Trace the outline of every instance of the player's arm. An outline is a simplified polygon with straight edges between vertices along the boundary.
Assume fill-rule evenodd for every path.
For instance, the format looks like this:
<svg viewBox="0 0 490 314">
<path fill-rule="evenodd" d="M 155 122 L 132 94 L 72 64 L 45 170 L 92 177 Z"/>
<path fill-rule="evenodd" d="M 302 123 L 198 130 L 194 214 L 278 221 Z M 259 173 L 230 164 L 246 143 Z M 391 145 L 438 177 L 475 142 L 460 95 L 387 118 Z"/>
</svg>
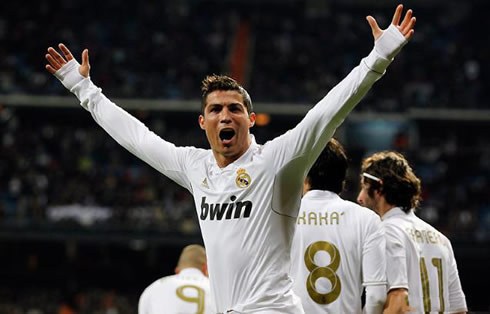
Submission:
<svg viewBox="0 0 490 314">
<path fill-rule="evenodd" d="M 386 300 L 385 308 L 384 309 L 383 314 L 398 314 L 410 312 L 414 310 L 408 306 L 408 290 L 404 288 L 394 288 L 396 289 L 391 289 L 388 293 Z"/>
<path fill-rule="evenodd" d="M 59 44 L 62 55 L 52 47 L 48 48 L 46 69 L 60 80 L 62 84 L 80 100 L 81 106 L 90 112 L 94 119 L 108 134 L 129 151 L 178 183 L 189 189 L 190 185 L 183 171 L 185 155 L 189 152 L 184 148 L 177 148 L 171 143 L 167 142 L 151 131 L 142 123 L 112 102 L 102 93 L 101 89 L 94 85 L 89 76 L 90 72 L 89 54 L 86 48 L 82 54 L 82 64 L 80 65 L 65 45 Z"/>
<path fill-rule="evenodd" d="M 312 164 L 336 129 L 343 121 L 348 114 L 367 92 L 376 81 L 384 74 L 386 69 L 401 49 L 413 35 L 414 31 L 415 17 L 412 16 L 412 10 L 408 10 L 402 20 L 403 5 L 399 5 L 396 9 L 390 26 L 386 30 L 381 30 L 373 17 L 368 15 L 367 19 L 372 31 L 375 44 L 371 53 L 338 84 L 318 103 L 311 109 L 305 117 L 295 128 L 278 139 L 278 146 L 285 147 L 282 152 L 274 152 L 275 158 L 279 166 L 299 156 L 307 156 L 307 169 Z"/>
<path fill-rule="evenodd" d="M 367 285 L 365 288 L 365 297 L 366 295 L 365 302 L 366 302 L 363 309 L 363 314 L 371 314 L 369 313 L 377 314 L 383 313 L 383 309 L 386 301 L 386 285 Z"/>
<path fill-rule="evenodd" d="M 386 299 L 386 245 L 385 234 L 379 216 L 373 213 L 369 218 L 365 220 L 365 232 L 362 250 L 362 268 L 363 284 L 365 288 L 365 293 L 366 297 L 363 312 L 365 314 L 379 314 L 383 312 Z"/>
<path fill-rule="evenodd" d="M 138 303 L 138 314 L 150 314 L 149 307 L 150 297 L 149 293 L 150 295 L 149 287 L 147 287 L 143 292 L 140 297 Z"/>
<path fill-rule="evenodd" d="M 467 308 L 465 296 L 462 288 L 457 267 L 457 265 L 453 250 L 450 241 L 446 239 L 448 244 L 450 260 L 448 264 L 449 269 L 448 276 L 449 309 L 447 310 L 451 313 L 462 314 L 467 313 Z"/>
<path fill-rule="evenodd" d="M 386 244 L 386 260 L 388 288 L 388 293 L 383 314 L 404 313 L 414 310 L 409 307 L 408 300 L 408 272 L 406 260 L 406 248 L 403 240 L 404 236 L 402 232 L 390 224 L 385 222 L 383 226 L 385 232 Z"/>
</svg>

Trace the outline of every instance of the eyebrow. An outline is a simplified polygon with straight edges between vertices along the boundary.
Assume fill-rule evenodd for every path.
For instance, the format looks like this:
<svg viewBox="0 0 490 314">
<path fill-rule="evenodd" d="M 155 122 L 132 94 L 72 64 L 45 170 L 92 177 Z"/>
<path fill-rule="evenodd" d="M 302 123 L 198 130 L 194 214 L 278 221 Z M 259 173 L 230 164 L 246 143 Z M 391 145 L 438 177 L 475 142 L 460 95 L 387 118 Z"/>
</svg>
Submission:
<svg viewBox="0 0 490 314">
<path fill-rule="evenodd" d="M 235 107 L 246 108 L 246 105 L 238 102 L 232 102 L 234 103 L 230 103 L 226 105 L 224 105 L 219 103 L 209 104 L 205 107 L 207 108 L 218 107 L 226 107 L 224 106 L 231 107 Z"/>
<path fill-rule="evenodd" d="M 222 107 L 223 107 L 223 105 L 218 103 L 214 103 L 216 104 L 209 104 L 205 107 L 207 108 Z"/>
<path fill-rule="evenodd" d="M 245 108 L 246 107 L 245 104 L 239 103 L 231 103 L 227 106 L 241 107 Z"/>
</svg>

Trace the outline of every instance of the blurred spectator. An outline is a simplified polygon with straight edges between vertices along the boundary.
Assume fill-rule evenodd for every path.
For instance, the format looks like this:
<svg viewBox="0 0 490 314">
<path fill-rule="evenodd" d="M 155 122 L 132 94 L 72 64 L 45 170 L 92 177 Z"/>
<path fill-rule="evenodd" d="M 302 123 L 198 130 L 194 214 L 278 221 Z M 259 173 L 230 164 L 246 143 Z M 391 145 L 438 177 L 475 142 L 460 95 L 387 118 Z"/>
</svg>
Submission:
<svg viewBox="0 0 490 314">
<path fill-rule="evenodd" d="M 6 107 L 0 111 L 0 141 L 0 225 L 4 227 L 27 228 L 47 226 L 67 230 L 75 228 L 87 230 L 149 232 L 173 232 L 195 235 L 199 230 L 193 201 L 188 192 L 152 170 L 115 143 L 108 135 L 94 126 L 90 116 L 79 109 L 17 109 Z M 477 218 L 486 216 L 485 204 L 489 205 L 490 165 L 488 161 L 490 143 L 485 136 L 489 131 L 484 123 L 463 124 L 444 122 L 439 126 L 431 122 L 388 123 L 382 131 L 393 136 L 376 135 L 369 127 L 379 133 L 380 122 L 352 122 L 347 124 L 349 130 L 362 126 L 357 132 L 349 131 L 345 144 L 352 157 L 351 163 L 355 169 L 364 155 L 372 150 L 395 149 L 404 153 L 414 166 L 416 172 L 423 182 L 423 199 L 420 215 L 449 236 L 484 239 L 490 237 L 487 220 Z M 206 143 L 203 131 L 184 114 L 153 112 L 146 114 L 135 112 L 148 125 L 160 135 L 180 145 L 188 144 L 203 148 Z M 262 142 L 271 138 L 283 125 L 279 122 L 276 127 L 270 126 L 265 134 L 270 138 L 257 138 Z M 358 173 L 351 172 L 347 181 L 357 182 Z M 356 190 L 350 190 L 345 198 L 355 200 Z"/>
<path fill-rule="evenodd" d="M 121 97 L 181 99 L 199 99 L 199 81 L 207 74 L 230 72 L 231 48 L 240 20 L 250 24 L 251 34 L 250 58 L 243 61 L 250 74 L 245 81 L 255 101 L 315 103 L 373 47 L 366 34 L 370 31 L 367 23 L 358 23 L 368 14 L 375 15 L 382 25 L 388 25 L 386 10 L 342 1 L 330 1 L 321 4 L 317 1 L 286 1 L 279 4 L 275 1 L 232 1 L 222 5 L 208 0 L 184 1 L 140 1 L 137 6 L 128 6 L 121 0 L 101 1 L 89 0 L 83 3 L 57 0 L 32 3 L 22 8 L 20 3 L 0 4 L 0 93 L 58 94 L 66 95 L 64 88 L 52 79 L 43 66 L 45 49 L 60 42 L 66 43 L 77 57 L 85 47 L 90 49 L 94 80 L 109 97 Z M 485 95 L 485 86 L 489 86 L 489 63 L 485 60 L 490 53 L 484 31 L 490 27 L 490 22 L 484 15 L 490 8 L 488 1 L 453 1 L 440 6 L 438 1 L 428 1 L 414 8 L 418 21 L 417 30 L 411 45 L 403 53 L 403 57 L 388 70 L 390 79 L 380 81 L 357 110 L 403 111 L 411 107 L 470 108 L 489 108 Z M 398 92 L 399 86 L 403 86 L 402 94 Z"/>
<path fill-rule="evenodd" d="M 110 314 L 132 314 L 137 313 L 137 301 L 138 295 L 126 295 L 115 292 L 111 290 L 103 290 L 95 288 L 93 289 L 88 289 L 77 294 L 74 298 L 73 302 L 65 302 L 61 296 L 61 291 L 56 289 L 31 289 L 18 296 L 8 298 L 0 292 L 0 313 L 11 314 Z"/>
</svg>

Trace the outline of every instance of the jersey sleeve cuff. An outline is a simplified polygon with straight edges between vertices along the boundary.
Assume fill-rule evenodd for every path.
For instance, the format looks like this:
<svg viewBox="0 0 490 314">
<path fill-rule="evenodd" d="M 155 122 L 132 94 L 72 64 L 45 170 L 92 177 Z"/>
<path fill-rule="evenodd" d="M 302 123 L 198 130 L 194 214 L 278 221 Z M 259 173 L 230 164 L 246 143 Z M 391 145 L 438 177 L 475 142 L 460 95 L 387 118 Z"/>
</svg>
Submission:
<svg viewBox="0 0 490 314">
<path fill-rule="evenodd" d="M 387 282 L 385 281 L 381 281 L 383 282 L 378 281 L 374 282 L 374 281 L 372 282 L 363 282 L 362 286 L 372 286 L 387 285 Z"/>
<path fill-rule="evenodd" d="M 73 87 L 85 78 L 85 77 L 80 74 L 79 70 L 80 64 L 74 59 L 72 59 L 63 66 L 54 74 L 56 78 L 58 78 L 65 87 L 66 88 L 71 91 Z"/>
<path fill-rule="evenodd" d="M 409 284 L 400 284 L 396 285 L 390 286 L 388 288 L 388 292 L 395 289 L 406 289 L 407 291 L 409 290 L 408 285 Z"/>
<path fill-rule="evenodd" d="M 384 74 L 386 70 L 387 67 L 391 64 L 392 60 L 387 59 L 381 56 L 376 50 L 377 49 L 373 49 L 368 56 L 363 59 L 363 62 L 366 67 L 370 70 L 376 72 L 380 74 Z"/>
<path fill-rule="evenodd" d="M 90 112 L 89 103 L 96 103 L 102 96 L 102 89 L 98 87 L 88 78 L 85 78 L 79 82 L 74 86 L 70 90 L 79 100 L 82 107 Z"/>
<path fill-rule="evenodd" d="M 391 60 L 397 55 L 402 48 L 407 42 L 406 38 L 402 34 L 395 25 L 391 24 L 387 29 L 383 31 L 383 33 L 375 42 L 375 48 L 380 55 L 384 58 Z"/>
</svg>

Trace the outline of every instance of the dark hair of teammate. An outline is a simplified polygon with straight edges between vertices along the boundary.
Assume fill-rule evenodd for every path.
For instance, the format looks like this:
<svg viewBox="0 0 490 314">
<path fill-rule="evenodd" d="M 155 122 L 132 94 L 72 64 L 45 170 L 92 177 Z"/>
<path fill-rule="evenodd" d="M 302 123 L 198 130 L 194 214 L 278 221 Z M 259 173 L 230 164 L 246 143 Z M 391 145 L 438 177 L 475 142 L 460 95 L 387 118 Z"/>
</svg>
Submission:
<svg viewBox="0 0 490 314">
<path fill-rule="evenodd" d="M 363 160 L 362 165 L 362 171 L 361 175 L 364 182 L 369 183 L 368 195 L 373 198 L 375 189 L 385 196 L 387 203 L 401 208 L 403 211 L 408 212 L 411 208 L 416 209 L 421 199 L 421 184 L 420 179 L 416 176 L 403 155 L 397 152 L 389 151 L 383 151 L 375 154 Z M 364 175 L 364 173 L 379 178 L 379 182 L 370 178 Z"/>
<path fill-rule="evenodd" d="M 344 187 L 346 173 L 348 166 L 348 161 L 343 146 L 336 140 L 332 138 L 328 143 L 310 170 L 307 177 L 309 186 L 309 190 L 327 190 L 337 194 L 341 193 Z"/>
</svg>

